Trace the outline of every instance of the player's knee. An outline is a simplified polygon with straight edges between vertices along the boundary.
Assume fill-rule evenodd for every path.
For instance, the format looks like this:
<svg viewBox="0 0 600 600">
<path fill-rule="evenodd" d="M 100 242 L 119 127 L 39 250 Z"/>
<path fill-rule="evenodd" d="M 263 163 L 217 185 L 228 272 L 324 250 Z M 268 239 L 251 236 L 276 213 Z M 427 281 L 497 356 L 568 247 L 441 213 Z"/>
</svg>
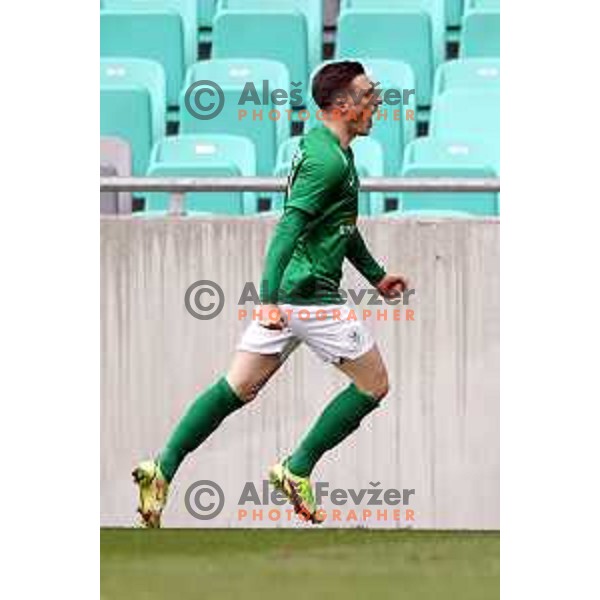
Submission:
<svg viewBox="0 0 600 600">
<path fill-rule="evenodd" d="M 386 371 L 378 374 L 367 383 L 369 384 L 362 386 L 357 386 L 363 391 L 373 397 L 376 402 L 380 402 L 389 392 L 389 381 Z"/>
<path fill-rule="evenodd" d="M 385 398 L 389 392 L 389 383 L 388 378 L 386 374 L 377 379 L 370 394 L 379 402 Z"/>
<path fill-rule="evenodd" d="M 246 403 L 250 402 L 256 398 L 262 386 L 254 382 L 246 381 L 233 381 L 228 378 L 229 383 L 233 391 L 242 402 Z"/>
</svg>

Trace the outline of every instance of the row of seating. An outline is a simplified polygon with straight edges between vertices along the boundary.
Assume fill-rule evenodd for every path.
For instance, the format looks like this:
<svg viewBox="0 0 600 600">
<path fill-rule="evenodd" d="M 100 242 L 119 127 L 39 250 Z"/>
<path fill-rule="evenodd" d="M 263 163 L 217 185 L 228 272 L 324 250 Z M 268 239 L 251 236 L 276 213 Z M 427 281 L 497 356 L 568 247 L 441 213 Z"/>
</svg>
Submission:
<svg viewBox="0 0 600 600">
<path fill-rule="evenodd" d="M 262 82 L 266 80 L 272 89 L 290 90 L 289 75 L 283 65 L 275 61 L 234 59 L 196 62 L 189 70 L 184 85 L 184 90 L 197 81 L 208 80 L 217 82 L 223 91 L 223 110 L 212 119 L 200 120 L 187 107 L 181 114 L 180 133 L 219 134 L 241 135 L 253 141 L 257 149 L 257 174 L 271 175 L 276 165 L 277 149 L 290 138 L 289 105 L 273 106 L 240 105 L 239 100 L 247 82 L 254 82 L 257 90 L 262 90 Z M 165 130 L 165 76 L 160 64 L 144 59 L 101 59 L 101 135 L 121 137 L 130 141 L 133 152 L 133 171 L 136 176 L 144 174 L 149 164 L 152 147 L 163 138 Z M 432 129 L 449 130 L 466 119 L 473 121 L 479 111 L 490 110 L 482 118 L 497 122 L 496 107 L 471 105 L 467 98 L 466 105 L 456 104 L 457 111 L 441 111 L 453 115 L 440 124 L 440 106 L 459 100 L 445 100 L 446 93 L 461 89 L 491 91 L 499 91 L 499 61 L 495 59 L 461 59 L 441 64 L 437 73 L 434 88 L 434 109 L 432 113 Z M 372 136 L 385 147 L 384 175 L 394 176 L 401 171 L 405 147 L 416 138 L 415 94 L 408 94 L 408 104 L 393 98 L 383 104 L 376 115 Z M 370 75 L 379 82 L 381 90 L 411 90 L 415 88 L 415 78 L 409 66 L 399 62 L 369 59 L 365 64 Z M 308 103 L 308 118 L 305 129 L 318 125 L 319 112 L 311 99 Z M 272 109 L 278 110 L 280 118 L 276 121 L 268 116 Z M 499 137 L 495 128 L 490 142 L 497 145 Z M 261 116 L 261 120 L 254 119 L 253 110 Z M 246 110 L 247 114 L 241 117 L 240 110 Z M 383 92 L 381 98 L 389 99 Z"/>
<path fill-rule="evenodd" d="M 255 148 L 251 141 L 241 136 L 215 135 L 208 136 L 183 135 L 166 138 L 155 146 L 147 176 L 183 176 L 206 177 L 255 176 Z M 454 138 L 428 136 L 415 140 L 407 147 L 405 163 L 402 173 L 403 177 L 497 177 L 499 172 L 497 153 L 481 140 L 469 140 L 464 137 Z M 498 195 L 492 192 L 448 193 L 404 193 L 360 192 L 359 197 L 359 211 L 361 215 L 380 215 L 399 207 L 403 211 L 451 211 L 480 216 L 499 214 Z M 283 194 L 195 192 L 186 194 L 187 212 L 236 215 L 252 215 L 258 213 L 259 196 L 270 196 L 272 210 L 281 210 L 283 203 Z M 360 177 L 379 177 L 383 175 L 384 151 L 380 143 L 368 137 L 356 140 L 353 149 Z M 126 143 L 116 138 L 101 138 L 101 176 L 128 176 L 129 147 Z M 130 193 L 102 193 L 101 198 L 101 212 L 107 214 L 130 214 L 132 203 Z M 291 159 L 300 138 L 294 137 L 280 148 L 276 176 L 284 177 L 288 175 Z M 145 213 L 166 212 L 169 206 L 169 194 L 152 192 L 145 194 Z"/>
<path fill-rule="evenodd" d="M 310 116 L 303 130 L 317 126 L 316 108 L 309 96 L 308 73 L 322 66 L 323 0 L 101 0 L 101 96 L 102 174 L 225 176 L 286 175 L 299 138 L 292 136 L 286 109 L 306 106 Z M 341 0 L 335 58 L 359 58 L 383 89 L 416 90 L 407 104 L 383 105 L 371 136 L 353 143 L 360 176 L 493 176 L 499 174 L 499 59 L 499 0 Z M 457 211 L 472 214 L 498 214 L 497 194 L 400 194 L 360 193 L 360 214 L 380 214 L 398 205 L 406 214 L 413 210 Z M 259 209 L 257 193 L 186 194 L 188 210 L 230 214 L 255 214 Z M 289 90 L 292 82 L 302 82 L 302 101 L 278 106 L 238 106 L 242 88 L 251 80 L 260 91 L 264 79 L 273 88 Z M 224 107 L 218 116 L 207 120 L 198 119 L 186 105 L 186 90 L 201 79 L 217 82 L 223 91 Z M 444 62 L 445 28 L 461 26 L 460 60 Z M 131 194 L 102 194 L 103 212 L 130 212 Z M 198 25 L 212 28 L 211 60 L 197 61 Z M 432 105 L 429 136 L 417 139 L 415 113 Z M 180 106 L 179 135 L 165 137 L 167 107 Z M 144 194 L 147 212 L 167 210 L 168 194 Z M 282 194 L 268 195 L 273 209 L 281 208 Z M 276 122 L 267 117 L 273 108 L 283 116 Z M 251 117 L 252 109 L 261 111 L 261 121 Z M 249 112 L 245 119 L 238 116 L 241 107 Z"/>
<path fill-rule="evenodd" d="M 122 9 L 126 10 L 130 9 L 141 10 L 158 10 L 169 9 L 181 12 L 184 19 L 193 26 L 198 29 L 211 29 L 217 8 L 218 0 L 172 0 L 100 0 L 100 9 Z"/>
<path fill-rule="evenodd" d="M 344 0 L 339 17 L 336 58 L 381 59 L 401 61 L 410 65 L 415 75 L 419 106 L 428 107 L 431 102 L 433 74 L 445 58 L 446 0 Z M 322 62 L 323 8 L 321 0 L 222 0 L 214 18 L 212 40 L 211 58 L 260 58 L 282 62 L 288 69 L 292 81 L 307 83 L 310 71 Z M 156 60 L 164 66 L 167 80 L 167 102 L 176 107 L 185 72 L 197 59 L 197 0 L 104 0 L 104 8 L 101 12 L 101 55 L 116 57 L 129 56 Z M 461 57 L 499 57 L 499 8 L 488 8 L 494 0 L 468 0 L 463 22 Z"/>
<path fill-rule="evenodd" d="M 492 89 L 453 88 L 442 92 L 433 107 L 430 136 L 410 140 L 405 149 L 402 169 L 393 174 L 408 177 L 492 177 L 499 175 L 499 91 Z M 246 136 L 212 133 L 165 136 L 154 145 L 146 174 L 150 176 L 253 176 L 257 174 L 260 153 L 255 142 Z M 448 193 L 406 193 L 402 194 L 360 193 L 360 214 L 381 214 L 388 208 L 391 199 L 405 210 L 448 208 L 474 214 L 498 214 L 498 195 L 491 193 L 452 194 Z M 187 195 L 188 210 L 231 214 L 254 214 L 259 210 L 257 194 L 192 193 Z M 356 140 L 353 146 L 360 177 L 379 177 L 385 175 L 386 147 L 373 136 Z M 289 172 L 291 160 L 300 137 L 292 137 L 279 143 L 276 165 L 271 175 L 284 176 Z M 169 195 L 153 193 L 146 197 L 148 211 L 167 210 Z M 271 198 L 273 209 L 281 208 L 282 196 L 277 194 Z M 102 163 L 105 167 L 111 164 L 110 158 L 105 156 Z M 310 128 L 317 123 L 309 123 Z"/>
<path fill-rule="evenodd" d="M 338 5 L 332 12 L 337 13 L 340 4 L 340 0 L 232 0 L 197 0 L 193 0 L 196 7 L 194 18 L 198 29 L 212 29 L 214 19 L 217 11 L 229 8 L 270 8 L 287 8 L 291 7 L 304 14 L 309 24 L 309 29 L 312 25 L 320 32 L 323 28 L 325 9 L 326 4 Z M 463 15 L 474 10 L 499 10 L 500 6 L 499 0 L 443 0 L 443 10 L 445 25 L 449 28 L 459 28 L 461 24 Z M 100 0 L 100 8 L 124 7 L 125 8 L 145 6 L 139 2 L 147 2 L 147 6 L 165 6 L 170 0 Z M 401 8 L 407 0 L 377 0 L 374 2 L 384 8 Z M 351 8 L 354 4 L 353 0 L 342 0 L 341 4 L 342 8 Z"/>
</svg>

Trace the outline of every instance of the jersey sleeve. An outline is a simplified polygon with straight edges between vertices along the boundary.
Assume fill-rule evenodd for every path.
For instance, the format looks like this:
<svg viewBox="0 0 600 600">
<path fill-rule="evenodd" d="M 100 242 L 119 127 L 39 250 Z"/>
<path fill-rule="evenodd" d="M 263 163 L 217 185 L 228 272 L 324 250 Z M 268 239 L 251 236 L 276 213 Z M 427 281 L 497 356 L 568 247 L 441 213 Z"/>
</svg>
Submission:
<svg viewBox="0 0 600 600">
<path fill-rule="evenodd" d="M 345 165 L 342 158 L 328 152 L 318 156 L 314 150 L 304 154 L 297 167 L 296 172 L 292 173 L 286 206 L 296 208 L 314 216 L 322 212 L 330 202 L 332 195 L 336 195 L 345 172 Z"/>
<path fill-rule="evenodd" d="M 284 213 L 276 228 L 265 258 L 261 283 L 260 299 L 262 304 L 276 304 L 278 300 L 279 290 L 283 275 L 293 253 L 298 240 L 310 221 L 310 216 L 304 212 L 287 205 Z"/>
<path fill-rule="evenodd" d="M 368 249 L 360 232 L 356 228 L 347 246 L 346 257 L 371 285 L 376 286 L 386 274 L 385 270 L 374 258 Z"/>
</svg>

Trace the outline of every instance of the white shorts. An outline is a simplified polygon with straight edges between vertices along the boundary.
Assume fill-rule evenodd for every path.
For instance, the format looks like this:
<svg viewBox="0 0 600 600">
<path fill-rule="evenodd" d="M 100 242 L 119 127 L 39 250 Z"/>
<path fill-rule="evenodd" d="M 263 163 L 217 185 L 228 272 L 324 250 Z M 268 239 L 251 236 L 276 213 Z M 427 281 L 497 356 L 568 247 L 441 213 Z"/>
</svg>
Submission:
<svg viewBox="0 0 600 600">
<path fill-rule="evenodd" d="M 302 306 L 285 304 L 280 306 L 286 323 L 284 330 L 272 330 L 261 326 L 258 320 L 253 320 L 244 333 L 238 346 L 238 350 L 268 355 L 280 355 L 284 360 L 302 341 L 325 362 L 338 363 L 345 359 L 350 360 L 356 359 L 372 349 L 374 341 L 371 335 L 361 321 L 347 318 L 354 312 L 354 307 L 345 305 L 332 305 Z"/>
</svg>

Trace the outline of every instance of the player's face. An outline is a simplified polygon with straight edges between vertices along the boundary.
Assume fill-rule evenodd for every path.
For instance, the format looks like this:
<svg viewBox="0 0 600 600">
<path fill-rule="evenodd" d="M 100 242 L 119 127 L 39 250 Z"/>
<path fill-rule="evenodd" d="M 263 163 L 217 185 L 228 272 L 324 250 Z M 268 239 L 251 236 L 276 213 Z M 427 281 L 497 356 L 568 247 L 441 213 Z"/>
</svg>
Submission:
<svg viewBox="0 0 600 600">
<path fill-rule="evenodd" d="M 368 135 L 373 125 L 373 115 L 381 104 L 380 91 L 376 87 L 374 83 L 367 75 L 363 74 L 356 77 L 352 83 L 352 93 L 350 94 L 351 102 L 355 103 L 352 109 L 358 118 L 349 121 L 356 135 Z"/>
</svg>

